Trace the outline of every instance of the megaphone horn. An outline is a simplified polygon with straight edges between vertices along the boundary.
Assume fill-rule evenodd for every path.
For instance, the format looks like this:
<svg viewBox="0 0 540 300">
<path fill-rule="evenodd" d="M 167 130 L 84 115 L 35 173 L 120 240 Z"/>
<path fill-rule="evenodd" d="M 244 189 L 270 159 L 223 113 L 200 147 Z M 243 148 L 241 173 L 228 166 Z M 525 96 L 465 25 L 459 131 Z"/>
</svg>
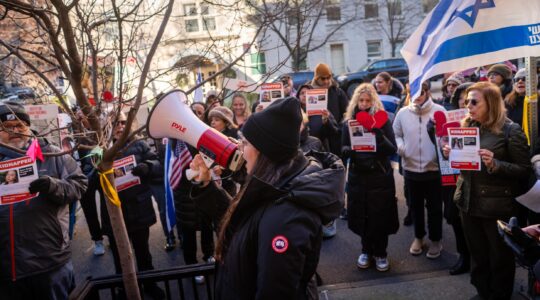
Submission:
<svg viewBox="0 0 540 300">
<path fill-rule="evenodd" d="M 218 164 L 233 171 L 237 171 L 242 165 L 244 161 L 236 143 L 218 131 L 208 126 L 204 123 L 194 114 L 186 103 L 187 98 L 184 92 L 180 90 L 173 90 L 160 96 L 158 101 L 152 109 L 148 118 L 147 129 L 149 136 L 155 139 L 165 138 L 164 137 L 182 140 L 199 150 L 199 152 Z"/>
</svg>

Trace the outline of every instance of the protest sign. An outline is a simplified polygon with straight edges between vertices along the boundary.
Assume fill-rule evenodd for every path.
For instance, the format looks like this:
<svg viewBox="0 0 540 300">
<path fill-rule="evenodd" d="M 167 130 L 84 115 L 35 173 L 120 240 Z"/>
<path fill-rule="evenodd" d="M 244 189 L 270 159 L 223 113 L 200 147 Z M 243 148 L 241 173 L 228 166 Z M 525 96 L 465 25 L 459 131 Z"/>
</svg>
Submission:
<svg viewBox="0 0 540 300">
<path fill-rule="evenodd" d="M 114 172 L 115 186 L 118 192 L 125 190 L 132 187 L 140 184 L 141 182 L 139 177 L 132 174 L 132 170 L 136 165 L 136 160 L 134 155 L 131 155 L 124 158 L 114 161 L 113 166 Z"/>
<path fill-rule="evenodd" d="M 30 157 L 24 157 L 0 162 L 0 205 L 11 204 L 31 199 L 37 196 L 37 194 L 31 194 L 28 189 L 30 183 L 38 178 L 37 165 Z"/>
<path fill-rule="evenodd" d="M 370 132 L 357 121 L 355 120 L 349 120 L 348 123 L 351 146 L 352 150 L 359 152 L 376 152 L 376 137 L 374 133 Z"/>
<path fill-rule="evenodd" d="M 480 145 L 479 128 L 448 128 L 448 132 L 451 149 L 449 159 L 451 168 L 463 170 L 468 170 L 479 171 L 481 168 L 481 159 L 479 153 Z"/>
<path fill-rule="evenodd" d="M 307 89 L 306 92 L 306 111 L 309 116 L 318 115 L 322 115 L 324 110 L 327 110 L 328 100 L 327 102 L 328 96 L 328 89 Z"/>
<path fill-rule="evenodd" d="M 284 96 L 283 84 L 280 82 L 278 83 L 266 83 L 262 84 L 260 91 L 260 104 L 265 108 L 269 105 L 275 100 L 283 98 Z"/>
</svg>

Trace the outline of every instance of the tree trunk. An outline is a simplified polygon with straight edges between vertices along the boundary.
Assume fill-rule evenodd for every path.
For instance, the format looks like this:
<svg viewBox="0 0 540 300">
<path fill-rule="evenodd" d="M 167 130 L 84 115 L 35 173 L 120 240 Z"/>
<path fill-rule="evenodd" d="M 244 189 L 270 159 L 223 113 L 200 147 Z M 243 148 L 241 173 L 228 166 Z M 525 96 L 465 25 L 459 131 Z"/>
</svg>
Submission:
<svg viewBox="0 0 540 300">
<path fill-rule="evenodd" d="M 122 272 L 124 287 L 127 299 L 141 300 L 141 297 L 139 291 L 133 253 L 125 225 L 121 207 L 114 205 L 109 197 L 104 192 L 106 199 L 106 205 L 109 216 L 112 229 L 116 244 Z M 104 164 L 103 161 L 100 166 L 100 172 L 102 167 L 103 169 L 108 170 L 112 168 L 112 163 L 108 163 Z M 112 183 L 115 181 L 112 173 L 107 175 L 108 180 Z"/>
</svg>

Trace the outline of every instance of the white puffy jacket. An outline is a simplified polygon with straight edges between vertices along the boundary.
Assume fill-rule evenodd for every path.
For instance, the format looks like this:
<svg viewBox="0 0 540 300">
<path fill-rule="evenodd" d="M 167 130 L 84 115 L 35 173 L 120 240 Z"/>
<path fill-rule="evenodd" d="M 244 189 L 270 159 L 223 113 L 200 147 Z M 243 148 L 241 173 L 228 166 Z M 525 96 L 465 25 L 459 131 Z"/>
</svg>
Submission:
<svg viewBox="0 0 540 300">
<path fill-rule="evenodd" d="M 397 152 L 402 158 L 402 166 L 404 170 L 419 173 L 424 173 L 430 171 L 438 171 L 439 169 L 436 159 L 436 154 L 435 147 L 429 137 L 427 130 L 428 121 L 433 118 L 433 114 L 437 111 L 446 111 L 443 107 L 434 103 L 429 99 L 420 106 L 412 104 L 400 110 L 396 116 L 393 125 L 394 132 L 398 149 Z"/>
</svg>

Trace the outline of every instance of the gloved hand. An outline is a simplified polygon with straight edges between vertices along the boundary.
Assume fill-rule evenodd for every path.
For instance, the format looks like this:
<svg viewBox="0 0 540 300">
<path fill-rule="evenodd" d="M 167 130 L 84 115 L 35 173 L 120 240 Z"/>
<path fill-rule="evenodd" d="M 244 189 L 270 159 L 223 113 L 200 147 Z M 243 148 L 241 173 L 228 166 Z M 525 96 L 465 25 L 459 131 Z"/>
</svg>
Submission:
<svg viewBox="0 0 540 300">
<path fill-rule="evenodd" d="M 132 174 L 136 176 L 143 177 L 145 177 L 149 175 L 150 173 L 150 167 L 148 163 L 142 162 L 141 162 L 132 170 Z"/>
<path fill-rule="evenodd" d="M 345 160 L 351 157 L 352 153 L 354 152 L 351 148 L 350 146 L 342 146 L 342 156 L 344 160 Z"/>
<path fill-rule="evenodd" d="M 35 193 L 39 192 L 43 194 L 44 193 L 48 193 L 51 185 L 51 177 L 44 175 L 35 180 L 30 183 L 29 188 L 30 193 Z"/>
</svg>

